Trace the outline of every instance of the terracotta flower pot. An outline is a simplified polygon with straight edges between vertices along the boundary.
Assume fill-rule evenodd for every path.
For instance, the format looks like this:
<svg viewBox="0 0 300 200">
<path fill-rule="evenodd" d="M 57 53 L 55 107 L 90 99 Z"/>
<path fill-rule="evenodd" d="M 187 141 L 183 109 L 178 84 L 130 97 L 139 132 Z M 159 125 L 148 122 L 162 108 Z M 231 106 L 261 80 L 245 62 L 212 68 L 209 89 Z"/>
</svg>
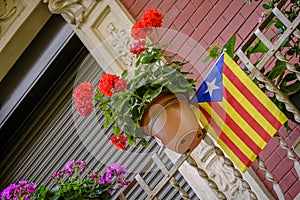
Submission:
<svg viewBox="0 0 300 200">
<path fill-rule="evenodd" d="M 178 153 L 183 154 L 187 153 L 191 151 L 199 144 L 203 137 L 203 133 L 194 113 L 185 95 L 181 93 L 174 94 L 168 93 L 163 93 L 154 99 L 145 110 L 142 117 L 141 121 L 141 125 L 143 130 L 146 135 L 154 136 L 161 140 L 162 144 L 168 148 Z"/>
</svg>

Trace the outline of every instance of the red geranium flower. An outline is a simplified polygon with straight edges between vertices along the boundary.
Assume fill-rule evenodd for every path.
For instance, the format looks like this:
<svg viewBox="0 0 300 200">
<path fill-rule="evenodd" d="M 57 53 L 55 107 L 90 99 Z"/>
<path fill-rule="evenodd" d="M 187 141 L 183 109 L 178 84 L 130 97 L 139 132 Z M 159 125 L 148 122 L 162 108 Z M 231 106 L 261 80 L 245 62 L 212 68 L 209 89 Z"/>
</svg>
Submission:
<svg viewBox="0 0 300 200">
<path fill-rule="evenodd" d="M 164 17 L 164 16 L 161 12 L 156 9 L 148 9 L 142 16 L 142 20 L 144 24 L 144 27 L 150 28 L 155 27 L 162 27 L 162 20 Z"/>
<path fill-rule="evenodd" d="M 131 53 L 136 54 L 140 54 L 146 50 L 146 41 L 144 40 L 139 40 L 136 42 L 132 45 L 131 44 L 130 51 Z"/>
<path fill-rule="evenodd" d="M 115 84 L 118 82 L 119 78 L 120 77 L 110 74 L 105 74 L 103 75 L 102 75 L 99 82 L 98 89 L 103 95 L 108 96 L 112 96 L 113 92 L 112 89 L 115 88 Z"/>
<path fill-rule="evenodd" d="M 145 39 L 147 35 L 147 29 L 145 29 L 145 27 L 144 22 L 140 21 L 137 22 L 132 26 L 131 33 L 132 38 L 136 39 L 134 40 Z"/>
<path fill-rule="evenodd" d="M 94 109 L 94 106 L 92 102 L 93 91 L 92 90 L 94 86 L 91 83 L 87 82 L 82 82 L 74 91 L 73 96 L 74 100 L 77 110 L 82 116 L 86 117 L 90 115 Z"/>
<path fill-rule="evenodd" d="M 127 140 L 127 139 L 124 134 L 120 134 L 119 138 L 115 135 L 114 135 L 110 137 L 110 141 L 111 141 L 113 145 L 119 149 L 123 150 L 124 151 L 126 146 Z"/>
</svg>

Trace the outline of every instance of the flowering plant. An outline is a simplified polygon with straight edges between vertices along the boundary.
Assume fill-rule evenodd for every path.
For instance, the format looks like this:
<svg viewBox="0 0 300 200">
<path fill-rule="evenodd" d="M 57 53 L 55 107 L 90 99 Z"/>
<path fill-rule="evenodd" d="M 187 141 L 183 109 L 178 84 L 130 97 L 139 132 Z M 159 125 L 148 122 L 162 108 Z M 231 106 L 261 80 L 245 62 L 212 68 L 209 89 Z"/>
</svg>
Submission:
<svg viewBox="0 0 300 200">
<path fill-rule="evenodd" d="M 144 111 L 151 101 L 162 93 L 184 93 L 189 97 L 194 94 L 194 85 L 195 81 L 185 77 L 191 73 L 182 71 L 182 66 L 187 63 L 173 60 L 176 55 L 168 56 L 164 53 L 167 46 L 160 46 L 146 42 L 146 37 L 153 32 L 154 28 L 162 26 L 162 20 L 164 16 L 157 10 L 149 10 L 142 15 L 142 19 L 134 24 L 131 30 L 131 35 L 136 42 L 130 47 L 130 52 L 136 55 L 135 72 L 134 70 L 133 78 L 129 79 L 127 70 L 124 71 L 120 77 L 112 74 L 105 74 L 101 76 L 97 90 L 93 92 L 94 87 L 91 83 L 85 82 L 80 84 L 74 91 L 74 100 L 78 111 L 82 116 L 86 116 L 90 115 L 94 108 L 103 111 L 105 118 L 104 128 L 112 125 L 114 135 L 110 139 L 113 144 L 119 149 L 124 150 L 127 144 L 136 146 L 138 139 L 144 147 L 148 144 L 140 126 L 140 122 Z M 164 63 L 165 59 L 169 61 Z"/>
<path fill-rule="evenodd" d="M 128 185 L 130 182 L 129 180 L 125 180 L 123 176 L 127 172 L 124 167 L 114 163 L 109 167 L 107 168 L 105 173 L 101 174 L 98 172 L 93 173 L 84 178 L 81 176 L 88 167 L 84 161 L 71 161 L 67 162 L 64 169 L 54 173 L 51 177 L 54 182 L 55 180 L 56 186 L 51 190 L 43 185 L 36 189 L 36 184 L 23 180 L 18 182 L 20 184 L 12 184 L 1 192 L 1 200 L 31 200 L 29 199 L 43 200 L 74 199 L 78 200 L 83 199 L 111 199 L 111 195 L 113 191 L 121 188 Z"/>
</svg>

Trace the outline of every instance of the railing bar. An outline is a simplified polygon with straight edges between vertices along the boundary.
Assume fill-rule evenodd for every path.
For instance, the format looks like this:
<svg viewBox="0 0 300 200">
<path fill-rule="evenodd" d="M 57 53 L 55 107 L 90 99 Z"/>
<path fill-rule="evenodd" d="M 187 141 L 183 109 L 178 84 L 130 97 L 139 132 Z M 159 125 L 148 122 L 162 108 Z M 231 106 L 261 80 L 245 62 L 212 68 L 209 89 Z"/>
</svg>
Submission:
<svg viewBox="0 0 300 200">
<path fill-rule="evenodd" d="M 253 32 L 252 34 L 248 40 L 247 39 L 246 43 L 241 46 L 241 49 L 244 53 L 248 47 L 253 43 L 256 38 L 256 36 Z M 270 15 L 263 21 L 259 27 L 260 30 L 262 30 L 266 27 L 269 22 L 274 16 L 273 12 L 272 14 L 271 12 Z M 283 7 L 287 0 L 283 0 L 278 3 L 277 8 L 281 9 Z M 235 62 L 236 60 L 237 62 L 238 58 L 236 55 L 234 58 Z"/>
<path fill-rule="evenodd" d="M 189 154 L 186 155 L 181 155 L 175 162 L 172 168 L 169 170 L 167 175 L 162 178 L 162 179 L 155 187 L 152 191 L 151 197 L 156 196 L 163 187 L 174 175 L 177 171 L 178 169 L 186 159 Z"/>
<path fill-rule="evenodd" d="M 275 57 L 279 60 L 285 62 L 287 69 L 292 72 L 296 74 L 297 79 L 300 81 L 300 71 L 298 71 L 294 65 L 287 60 L 283 54 L 280 54 L 282 53 L 278 51 L 277 53 L 276 51 Z"/>
<path fill-rule="evenodd" d="M 187 192 L 182 188 L 180 186 L 178 181 L 177 181 L 173 176 L 170 180 L 171 185 L 178 190 L 182 198 L 188 200 L 190 199 Z M 169 176 L 167 168 L 165 166 L 156 154 L 155 153 L 152 157 L 153 160 L 156 165 L 161 169 L 164 174 L 164 175 Z"/>
<path fill-rule="evenodd" d="M 141 174 L 137 174 L 135 177 L 135 179 L 136 179 L 138 183 L 143 189 L 147 194 L 148 195 L 150 195 L 152 192 L 148 185 L 147 184 L 144 180 L 140 175 Z"/>
<path fill-rule="evenodd" d="M 217 185 L 208 175 L 204 169 L 200 168 L 200 167 L 192 156 L 189 155 L 186 161 L 190 164 L 190 166 L 197 170 L 198 175 L 206 181 L 209 186 L 217 195 L 218 199 L 224 200 L 228 199 L 227 198 L 223 192 L 219 190 L 218 186 Z"/>
<path fill-rule="evenodd" d="M 160 169 L 164 174 L 164 175 L 168 175 L 168 170 L 164 164 L 162 162 L 157 155 L 158 154 L 154 154 L 152 157 L 152 158 L 154 162 Z"/>
<path fill-rule="evenodd" d="M 255 31 L 255 34 L 268 49 L 272 49 L 274 48 L 273 45 L 261 31 L 262 30 L 258 29 Z"/>
<path fill-rule="evenodd" d="M 276 17 L 287 27 L 291 27 L 292 25 L 292 24 L 282 13 L 277 7 L 275 7 L 272 12 L 273 12 Z"/>
<path fill-rule="evenodd" d="M 287 28 L 284 32 L 276 42 L 273 46 L 273 48 L 268 50 L 268 51 L 261 60 L 256 66 L 257 69 L 261 70 L 263 67 L 280 47 L 286 40 L 295 30 L 299 24 L 300 22 L 300 14 L 293 22 L 290 27 L 287 27 Z"/>
</svg>

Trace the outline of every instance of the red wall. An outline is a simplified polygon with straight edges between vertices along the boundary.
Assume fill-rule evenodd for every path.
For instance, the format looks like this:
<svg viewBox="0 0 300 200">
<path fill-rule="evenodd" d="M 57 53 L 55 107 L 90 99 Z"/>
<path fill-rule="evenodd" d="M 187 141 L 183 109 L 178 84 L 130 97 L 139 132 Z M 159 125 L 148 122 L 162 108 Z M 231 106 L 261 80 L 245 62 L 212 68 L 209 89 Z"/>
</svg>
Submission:
<svg viewBox="0 0 300 200">
<path fill-rule="evenodd" d="M 210 46 L 216 43 L 220 43 L 222 45 L 235 34 L 237 35 L 237 48 L 244 42 L 258 25 L 258 19 L 263 9 L 261 3 L 253 1 L 252 5 L 246 4 L 244 0 L 192 0 L 188 1 L 180 0 L 120 0 L 137 22 L 141 18 L 141 14 L 148 8 L 155 8 L 161 11 L 165 16 L 163 23 L 163 27 L 174 31 L 166 38 L 162 37 L 162 40 L 172 44 L 173 50 L 183 59 L 189 60 L 192 64 L 185 69 L 194 72 L 193 77 L 198 79 L 198 85 L 209 70 L 212 63 L 203 63 L 204 58 L 207 56 L 207 51 Z M 287 158 L 286 151 L 280 148 L 277 139 L 274 137 L 259 156 L 266 162 L 267 167 L 272 173 L 276 180 L 280 185 L 284 193 L 286 199 L 293 199 L 300 191 L 300 183 L 299 178 L 293 168 L 293 162 Z M 283 127 L 280 131 L 281 136 L 285 138 L 290 148 L 292 144 L 300 135 L 300 127 L 290 123 L 293 130 L 287 134 Z M 254 162 L 252 167 L 276 199 L 276 195 L 272 188 L 272 184 L 266 180 L 263 170 L 258 169 L 257 162 Z"/>
</svg>

